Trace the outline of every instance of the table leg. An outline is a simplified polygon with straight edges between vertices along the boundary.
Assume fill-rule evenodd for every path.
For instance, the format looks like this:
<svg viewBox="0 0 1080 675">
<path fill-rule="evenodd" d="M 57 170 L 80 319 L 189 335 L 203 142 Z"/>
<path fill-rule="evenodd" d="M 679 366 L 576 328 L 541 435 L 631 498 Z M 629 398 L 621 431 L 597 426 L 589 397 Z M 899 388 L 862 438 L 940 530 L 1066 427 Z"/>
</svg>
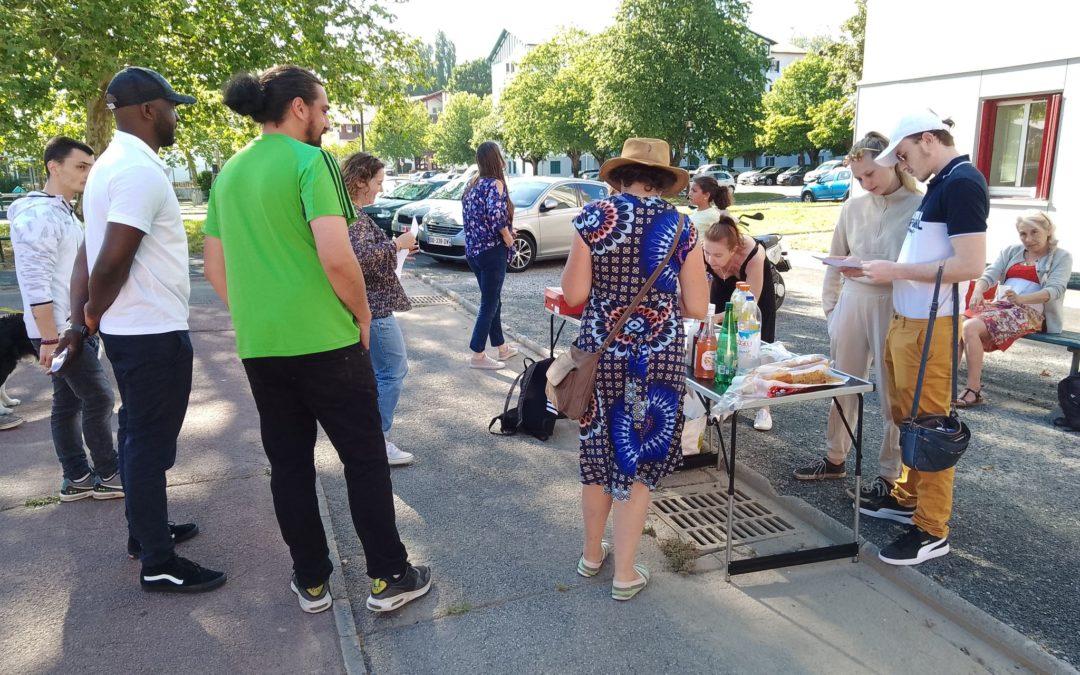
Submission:
<svg viewBox="0 0 1080 675">
<path fill-rule="evenodd" d="M 732 547 L 735 489 L 735 460 L 738 410 L 731 413 L 731 449 L 728 461 L 728 471 L 729 477 L 726 534 L 725 575 L 725 581 L 731 582 L 730 568 Z"/>
<path fill-rule="evenodd" d="M 556 338 L 555 337 L 555 315 L 551 313 L 550 318 L 549 341 L 549 357 L 553 358 Z"/>
<path fill-rule="evenodd" d="M 855 496 L 854 507 L 854 534 L 855 554 L 852 561 L 859 562 L 860 522 L 861 486 L 863 435 L 863 419 L 864 397 L 862 393 L 858 395 L 858 414 L 855 444 L 856 456 Z"/>
</svg>

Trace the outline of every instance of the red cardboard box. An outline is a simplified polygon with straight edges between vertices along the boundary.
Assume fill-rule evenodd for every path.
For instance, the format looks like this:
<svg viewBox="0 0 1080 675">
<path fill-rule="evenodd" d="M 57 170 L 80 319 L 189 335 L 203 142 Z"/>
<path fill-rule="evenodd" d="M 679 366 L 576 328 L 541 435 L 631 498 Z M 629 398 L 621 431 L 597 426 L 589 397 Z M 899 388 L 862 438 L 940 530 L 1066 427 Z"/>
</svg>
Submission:
<svg viewBox="0 0 1080 675">
<path fill-rule="evenodd" d="M 561 287 L 546 287 L 544 293 L 545 307 L 556 314 L 571 316 L 579 316 L 583 313 L 584 307 L 584 302 L 580 305 L 574 306 L 569 305 L 565 300 Z"/>
</svg>

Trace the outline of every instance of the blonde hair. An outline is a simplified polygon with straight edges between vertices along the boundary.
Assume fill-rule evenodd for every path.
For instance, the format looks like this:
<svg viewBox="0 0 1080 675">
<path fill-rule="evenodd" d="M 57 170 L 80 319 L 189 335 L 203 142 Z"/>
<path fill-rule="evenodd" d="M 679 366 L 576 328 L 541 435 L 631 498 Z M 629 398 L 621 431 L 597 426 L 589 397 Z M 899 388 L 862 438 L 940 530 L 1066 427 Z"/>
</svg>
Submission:
<svg viewBox="0 0 1080 675">
<path fill-rule="evenodd" d="M 846 167 L 852 162 L 860 160 L 867 155 L 871 160 L 887 148 L 890 140 L 882 134 L 875 131 L 871 131 L 852 146 L 844 161 Z M 899 163 L 893 167 L 895 173 L 903 187 L 912 192 L 918 192 L 915 180 L 911 175 L 901 169 Z"/>
<path fill-rule="evenodd" d="M 1017 217 L 1016 226 L 1022 223 L 1038 227 L 1046 233 L 1047 237 L 1048 248 L 1052 250 L 1057 246 L 1058 242 L 1056 238 L 1056 226 L 1052 220 L 1046 212 L 1037 210 L 1031 210 L 1023 213 Z"/>
</svg>

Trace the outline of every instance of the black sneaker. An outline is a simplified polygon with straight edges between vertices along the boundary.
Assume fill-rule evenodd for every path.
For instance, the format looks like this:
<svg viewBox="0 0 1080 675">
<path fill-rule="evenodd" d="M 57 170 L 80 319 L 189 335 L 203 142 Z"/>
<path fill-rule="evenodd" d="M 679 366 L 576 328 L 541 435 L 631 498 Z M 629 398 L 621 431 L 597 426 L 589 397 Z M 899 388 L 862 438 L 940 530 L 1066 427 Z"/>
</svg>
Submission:
<svg viewBox="0 0 1080 675">
<path fill-rule="evenodd" d="M 812 480 L 835 479 L 841 479 L 846 477 L 846 469 L 844 463 L 837 465 L 832 463 L 826 458 L 819 458 L 807 465 L 794 471 L 794 479 L 806 481 Z"/>
<path fill-rule="evenodd" d="M 890 493 L 883 497 L 859 502 L 859 513 L 872 517 L 891 520 L 905 524 L 910 524 L 916 508 L 901 506 Z"/>
<path fill-rule="evenodd" d="M 74 481 L 64 478 L 59 493 L 60 502 L 68 502 L 80 500 L 85 498 L 92 497 L 95 489 L 95 477 L 92 472 L 79 479 Z"/>
<path fill-rule="evenodd" d="M 931 559 L 946 555 L 951 549 L 946 537 L 938 538 L 925 532 L 916 526 L 912 526 L 908 531 L 878 553 L 879 558 L 886 563 L 894 565 L 916 565 Z"/>
<path fill-rule="evenodd" d="M 176 524 L 169 522 L 170 533 L 174 543 L 181 543 L 190 539 L 199 533 L 198 525 L 194 523 Z M 129 534 L 127 548 L 129 559 L 135 559 L 140 555 L 142 550 L 139 542 Z"/>
<path fill-rule="evenodd" d="M 324 582 L 314 587 L 304 588 L 299 586 L 296 575 L 293 574 L 290 584 L 291 588 L 298 597 L 300 606 L 303 611 L 309 613 L 318 613 L 330 608 L 333 601 L 328 589 L 328 582 Z"/>
<path fill-rule="evenodd" d="M 870 483 L 866 484 L 861 487 L 861 501 L 864 502 L 882 498 L 890 494 L 894 484 L 881 476 L 876 476 Z M 847 488 L 846 493 L 849 498 L 854 499 L 854 488 Z"/>
<path fill-rule="evenodd" d="M 371 592 L 365 606 L 370 610 L 380 612 L 391 611 L 397 609 L 411 601 L 426 594 L 431 589 L 431 577 L 429 568 L 425 566 L 410 566 L 401 579 L 397 581 L 390 579 L 372 579 Z"/>
<path fill-rule="evenodd" d="M 140 576 L 141 587 L 147 591 L 189 593 L 208 591 L 219 587 L 226 582 L 226 574 L 222 572 L 206 569 L 191 561 L 179 556 L 174 556 L 170 561 L 156 566 L 143 566 Z"/>
</svg>

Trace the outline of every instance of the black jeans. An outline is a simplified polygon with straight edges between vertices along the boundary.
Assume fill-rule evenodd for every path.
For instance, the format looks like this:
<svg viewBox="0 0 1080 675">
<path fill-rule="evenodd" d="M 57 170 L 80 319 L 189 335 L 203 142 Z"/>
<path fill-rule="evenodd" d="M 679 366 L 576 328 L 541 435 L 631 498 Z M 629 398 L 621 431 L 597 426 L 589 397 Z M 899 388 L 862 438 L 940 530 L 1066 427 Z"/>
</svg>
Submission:
<svg viewBox="0 0 1080 675">
<path fill-rule="evenodd" d="M 126 498 L 125 506 L 130 535 L 141 544 L 141 561 L 146 566 L 160 565 L 173 557 L 173 541 L 170 533 L 166 489 L 166 472 L 175 462 L 178 436 L 186 414 L 192 381 L 193 352 L 188 330 L 148 335 L 101 335 L 114 372 L 122 404 L 118 416 L 117 442 L 121 476 Z"/>
<path fill-rule="evenodd" d="M 393 493 L 377 401 L 377 387 L 369 352 L 359 345 L 313 354 L 289 357 L 248 358 L 243 361 L 259 413 L 263 445 L 271 466 L 271 488 L 277 520 L 284 540 L 289 548 L 300 587 L 313 587 L 325 582 L 333 569 L 317 503 L 314 452 L 318 423 L 323 427 L 343 464 L 350 509 L 354 526 L 365 552 L 369 577 L 384 578 L 403 573 L 408 569 L 408 555 L 397 530 Z"/>
<path fill-rule="evenodd" d="M 477 279 L 481 295 L 477 316 L 470 342 L 470 349 L 477 353 L 483 352 L 489 339 L 492 347 L 499 347 L 505 343 L 501 323 L 501 291 L 507 271 L 507 250 L 502 244 L 481 253 L 475 257 L 468 257 L 467 261 Z"/>
</svg>

